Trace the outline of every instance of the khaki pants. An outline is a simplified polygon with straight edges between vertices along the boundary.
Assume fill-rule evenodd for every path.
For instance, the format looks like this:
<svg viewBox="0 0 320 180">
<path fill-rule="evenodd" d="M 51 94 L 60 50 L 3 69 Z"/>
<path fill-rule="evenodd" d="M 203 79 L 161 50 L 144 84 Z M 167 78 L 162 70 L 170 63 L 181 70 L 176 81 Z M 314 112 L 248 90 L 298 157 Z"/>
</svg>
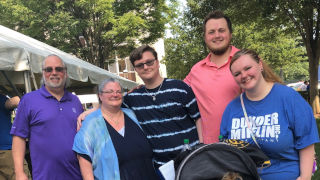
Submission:
<svg viewBox="0 0 320 180">
<path fill-rule="evenodd" d="M 11 150 L 0 150 L 0 180 L 15 180 L 14 165 L 12 157 L 12 153 Z M 24 161 L 24 170 L 30 180 L 31 178 L 27 165 L 26 161 Z"/>
</svg>

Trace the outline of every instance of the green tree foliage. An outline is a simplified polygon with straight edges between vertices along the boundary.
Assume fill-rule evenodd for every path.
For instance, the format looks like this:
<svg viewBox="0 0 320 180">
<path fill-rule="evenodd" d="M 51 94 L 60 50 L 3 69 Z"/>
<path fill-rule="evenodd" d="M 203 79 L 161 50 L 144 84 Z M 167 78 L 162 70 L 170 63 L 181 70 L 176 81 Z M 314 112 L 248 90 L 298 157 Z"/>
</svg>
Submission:
<svg viewBox="0 0 320 180">
<path fill-rule="evenodd" d="M 285 81 L 302 80 L 308 78 L 308 72 L 306 68 L 306 61 L 305 50 L 301 43 L 301 37 L 299 40 L 298 33 L 290 32 L 282 26 L 278 25 L 284 22 L 270 23 L 271 19 L 266 17 L 261 10 L 262 6 L 254 1 L 232 1 L 228 0 L 220 1 L 216 1 L 204 0 L 200 1 L 188 0 L 188 4 L 184 12 L 184 15 L 173 24 L 171 26 L 171 31 L 173 36 L 165 40 L 166 48 L 166 53 L 165 62 L 167 66 L 167 71 L 170 77 L 182 79 L 187 75 L 193 65 L 200 60 L 207 56 L 208 52 L 203 41 L 202 25 L 203 19 L 208 12 L 218 9 L 222 10 L 231 18 L 233 25 L 233 37 L 232 44 L 239 48 L 248 48 L 256 50 L 262 57 Z M 258 10 L 254 9 L 258 6 Z"/>
<path fill-rule="evenodd" d="M 306 49 L 309 65 L 310 87 L 310 101 L 311 101 L 314 113 L 320 113 L 319 99 L 318 82 L 318 71 L 320 55 L 320 0 L 291 0 L 293 1 L 276 0 L 264 1 L 260 0 L 260 3 L 266 6 L 268 11 L 269 17 L 277 17 L 281 20 L 291 22 L 292 26 L 288 26 L 288 30 L 296 32 L 299 34 Z"/>
<path fill-rule="evenodd" d="M 164 35 L 165 24 L 175 15 L 172 10 L 176 0 L 171 0 L 171 6 L 165 4 L 165 0 L 141 0 L 137 1 L 111 0 L 30 0 L 2 0 L 0 3 L 0 23 L 11 28 L 70 53 L 74 54 L 81 58 L 101 67 L 104 67 L 106 61 L 114 59 L 115 53 L 121 56 L 126 55 L 132 50 L 137 43 L 152 43 Z"/>
<path fill-rule="evenodd" d="M 263 28 L 258 24 L 254 22 L 251 22 L 247 24 L 239 24 L 234 27 L 233 39 L 233 43 L 236 47 L 241 48 L 253 49 L 258 52 L 262 59 L 267 62 L 278 75 L 286 82 L 290 82 L 298 80 L 308 80 L 308 75 L 307 60 L 306 53 L 304 47 L 300 45 L 300 41 L 295 38 L 292 38 L 292 35 L 284 32 L 279 28 Z"/>
<path fill-rule="evenodd" d="M 315 114 L 320 112 L 318 90 L 318 70 L 320 54 L 320 4 L 320 0 L 250 0 L 241 5 L 239 1 L 235 3 L 231 3 L 228 11 L 233 14 L 237 21 L 242 22 L 248 19 L 255 21 L 259 18 L 264 20 L 260 24 L 262 28 L 280 28 L 281 31 L 289 35 L 291 34 L 293 38 L 298 39 L 297 41 L 304 46 L 308 62 L 308 68 L 310 80 L 310 99 Z"/>
<path fill-rule="evenodd" d="M 169 38 L 165 40 L 165 50 L 166 54 L 164 60 L 165 65 L 166 63 L 167 72 L 169 77 L 177 79 L 183 79 L 189 72 L 192 66 L 207 54 L 206 49 L 200 45 L 204 43 L 201 37 L 201 33 L 198 32 L 190 27 L 187 27 L 180 23 L 184 23 L 182 18 L 177 20 L 171 24 L 171 33 L 173 37 Z M 176 24 L 179 24 L 181 24 L 177 26 Z"/>
</svg>

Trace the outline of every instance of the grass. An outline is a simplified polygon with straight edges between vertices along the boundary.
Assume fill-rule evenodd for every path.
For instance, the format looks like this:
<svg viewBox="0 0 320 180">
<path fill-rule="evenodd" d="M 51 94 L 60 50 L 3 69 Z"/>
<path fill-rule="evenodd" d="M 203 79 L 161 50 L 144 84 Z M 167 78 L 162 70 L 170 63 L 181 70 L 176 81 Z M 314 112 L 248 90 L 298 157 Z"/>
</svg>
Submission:
<svg viewBox="0 0 320 180">
<path fill-rule="evenodd" d="M 316 172 L 312 178 L 312 180 L 319 180 L 320 178 L 320 143 L 316 143 L 318 144 L 315 144 L 315 150 L 318 158 L 317 159 L 318 170 Z M 320 118 L 317 118 L 316 120 L 317 122 L 318 130 L 320 130 Z"/>
</svg>

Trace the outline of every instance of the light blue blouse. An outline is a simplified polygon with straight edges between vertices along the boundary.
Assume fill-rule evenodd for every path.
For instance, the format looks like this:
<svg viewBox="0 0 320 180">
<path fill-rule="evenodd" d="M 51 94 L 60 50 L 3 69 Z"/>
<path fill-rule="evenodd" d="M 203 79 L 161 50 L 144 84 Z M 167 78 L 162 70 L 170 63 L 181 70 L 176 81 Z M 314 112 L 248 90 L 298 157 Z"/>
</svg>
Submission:
<svg viewBox="0 0 320 180">
<path fill-rule="evenodd" d="M 99 109 L 88 115 L 83 122 L 81 128 L 75 137 L 73 146 L 73 150 L 78 153 L 87 155 L 91 158 L 92 162 L 93 172 L 95 179 L 99 179 L 109 180 L 111 179 L 116 180 L 120 180 L 119 166 L 118 161 L 117 155 L 109 133 L 106 126 L 100 107 Z M 122 111 L 127 115 L 141 128 L 134 113 L 130 109 L 122 108 Z"/>
</svg>

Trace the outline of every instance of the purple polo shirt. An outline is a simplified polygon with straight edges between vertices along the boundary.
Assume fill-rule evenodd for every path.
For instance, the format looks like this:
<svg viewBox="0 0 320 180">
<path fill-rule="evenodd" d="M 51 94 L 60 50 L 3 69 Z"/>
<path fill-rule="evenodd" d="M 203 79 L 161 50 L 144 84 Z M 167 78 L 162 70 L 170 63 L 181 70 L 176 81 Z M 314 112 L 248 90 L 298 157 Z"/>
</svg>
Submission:
<svg viewBox="0 0 320 180">
<path fill-rule="evenodd" d="M 61 100 L 59 101 L 48 92 L 43 85 L 39 90 L 34 91 L 24 95 L 19 104 L 14 122 L 12 126 L 11 133 L 12 135 L 19 136 L 23 138 L 29 138 L 31 159 L 32 163 L 33 180 L 41 179 L 40 180 L 48 179 L 73 180 L 82 179 L 78 162 L 76 155 L 72 150 L 73 141 L 76 133 L 76 121 L 79 114 L 83 111 L 82 106 L 78 98 L 69 92 L 65 91 L 65 93 Z"/>
</svg>

